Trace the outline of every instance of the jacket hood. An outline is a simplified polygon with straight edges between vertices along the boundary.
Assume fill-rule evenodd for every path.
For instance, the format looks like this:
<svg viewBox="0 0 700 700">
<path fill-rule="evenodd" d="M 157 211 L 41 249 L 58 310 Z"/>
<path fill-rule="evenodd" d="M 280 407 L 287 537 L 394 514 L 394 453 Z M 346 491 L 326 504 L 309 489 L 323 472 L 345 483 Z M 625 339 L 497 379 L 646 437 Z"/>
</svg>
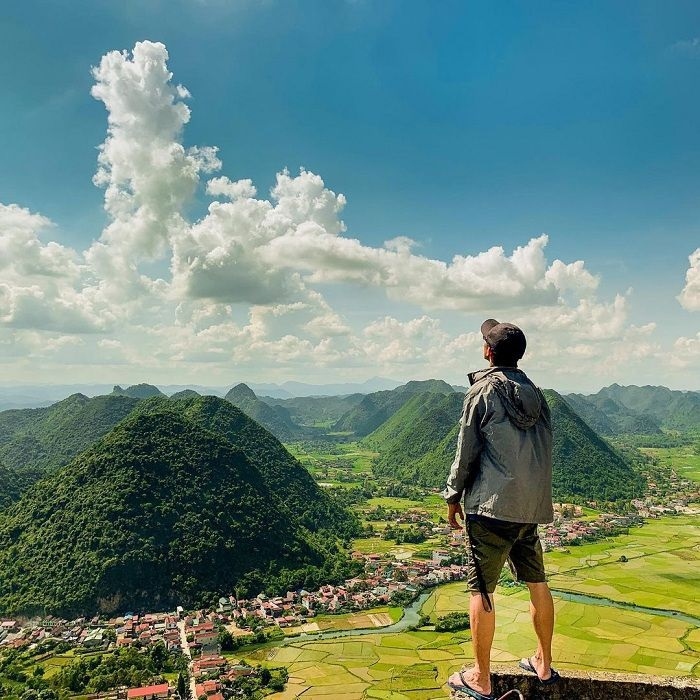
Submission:
<svg viewBox="0 0 700 700">
<path fill-rule="evenodd" d="M 468 374 L 471 385 L 481 381 L 487 381 L 498 394 L 512 423 L 522 430 L 532 427 L 538 420 L 542 412 L 544 399 L 542 394 L 539 390 L 522 371 L 516 368 L 495 367 Z"/>
</svg>

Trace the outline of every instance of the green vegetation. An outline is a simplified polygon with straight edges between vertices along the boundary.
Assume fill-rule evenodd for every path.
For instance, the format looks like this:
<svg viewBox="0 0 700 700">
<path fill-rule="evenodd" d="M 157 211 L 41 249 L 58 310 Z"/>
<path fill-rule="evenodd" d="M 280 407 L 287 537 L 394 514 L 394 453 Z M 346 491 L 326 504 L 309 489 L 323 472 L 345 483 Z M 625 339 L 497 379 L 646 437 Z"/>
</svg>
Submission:
<svg viewBox="0 0 700 700">
<path fill-rule="evenodd" d="M 127 607 L 157 609 L 210 602 L 224 592 L 258 593 L 263 588 L 276 591 L 340 580 L 355 571 L 337 544 L 337 535 L 350 536 L 357 522 L 321 493 L 309 476 L 291 456 L 281 463 L 274 460 L 286 453 L 276 440 L 227 402 L 210 396 L 182 402 L 151 398 L 96 445 L 60 471 L 44 479 L 0 517 L 0 611 L 51 612 L 67 614 Z"/>
<path fill-rule="evenodd" d="M 375 392 L 365 396 L 360 403 L 341 417 L 333 427 L 334 431 L 345 431 L 353 433 L 358 437 L 365 437 L 378 428 L 408 401 L 413 395 L 428 392 L 446 394 L 453 393 L 453 387 L 441 380 L 427 380 L 425 381 L 412 381 L 393 390 Z"/>
<path fill-rule="evenodd" d="M 556 392 L 546 389 L 545 394 L 552 413 L 553 427 L 553 491 L 555 500 L 590 500 L 617 501 L 641 496 L 645 489 L 644 479 L 629 463 L 583 421 Z"/>
<path fill-rule="evenodd" d="M 435 625 L 435 632 L 452 632 L 470 629 L 470 618 L 468 613 L 462 612 L 452 612 L 445 615 L 439 616 Z"/>
<path fill-rule="evenodd" d="M 364 398 L 364 394 L 357 393 L 344 396 L 315 396 L 280 399 L 263 396 L 259 398 L 271 406 L 278 406 L 286 409 L 294 422 L 298 425 L 312 427 L 325 427 L 329 428 L 334 424 L 347 412 L 361 402 Z"/>
<path fill-rule="evenodd" d="M 44 474 L 52 472 L 66 464 L 113 428 L 117 423 L 128 415 L 138 403 L 137 399 L 113 395 L 89 398 L 81 394 L 75 394 L 46 408 L 9 410 L 0 412 L 0 460 L 17 474 L 18 486 L 24 488 Z"/>
<path fill-rule="evenodd" d="M 565 397 L 572 405 L 587 421 L 602 413 L 601 420 L 607 421 L 605 429 L 599 429 L 605 434 L 632 433 L 658 433 L 660 428 L 685 432 L 700 432 L 700 392 L 686 391 L 674 391 L 662 386 L 622 386 L 613 384 L 600 390 L 597 394 L 586 396 L 575 394 Z M 591 421 L 591 427 L 599 428 Z"/>
<path fill-rule="evenodd" d="M 413 396 L 381 426 L 363 440 L 364 444 L 381 452 L 373 467 L 377 476 L 394 477 L 398 476 L 411 483 L 434 485 L 443 482 L 456 447 L 456 425 L 460 415 L 464 396 L 453 392 L 448 394 L 425 392 Z M 452 454 L 449 460 L 442 461 L 437 471 L 429 468 L 435 461 L 426 462 L 422 459 L 430 453 L 451 434 L 455 435 L 454 441 L 450 441 Z"/>
<path fill-rule="evenodd" d="M 700 441 L 691 444 L 687 444 L 681 447 L 661 448 L 642 448 L 641 451 L 646 455 L 653 459 L 661 468 L 672 469 L 680 476 L 696 482 L 700 482 Z"/>
<path fill-rule="evenodd" d="M 14 470 L 7 467 L 0 461 L 0 510 L 19 498 L 20 490 L 20 480 L 17 474 Z"/>
<path fill-rule="evenodd" d="M 115 385 L 112 392 L 112 395 L 126 396 L 131 398 L 144 399 L 155 397 L 164 397 L 165 395 L 156 387 L 152 385 L 144 383 L 132 385 L 125 389 L 118 385 Z"/>
<path fill-rule="evenodd" d="M 700 617 L 700 606 L 697 599 L 697 573 L 700 562 L 700 536 L 696 516 L 673 516 L 648 521 L 644 526 L 631 529 L 629 534 L 569 548 L 565 551 L 548 552 L 545 556 L 552 587 L 606 598 L 623 603 L 630 603 L 645 607 L 676 610 Z"/>
<path fill-rule="evenodd" d="M 253 391 L 245 384 L 241 383 L 233 387 L 226 395 L 225 399 L 230 402 L 270 432 L 280 440 L 288 442 L 297 439 L 301 439 L 305 433 L 304 429 L 294 423 L 288 411 L 280 406 L 272 406 L 259 399 Z"/>
</svg>

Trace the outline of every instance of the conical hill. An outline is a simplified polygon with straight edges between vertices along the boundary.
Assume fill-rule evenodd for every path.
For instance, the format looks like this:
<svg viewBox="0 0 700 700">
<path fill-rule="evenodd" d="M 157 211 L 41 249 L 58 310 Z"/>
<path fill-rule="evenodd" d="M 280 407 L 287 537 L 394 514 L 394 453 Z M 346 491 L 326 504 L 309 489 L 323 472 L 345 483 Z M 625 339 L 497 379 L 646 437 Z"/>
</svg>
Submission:
<svg viewBox="0 0 700 700">
<path fill-rule="evenodd" d="M 19 501 L 0 515 L 0 614 L 52 612 L 65 615 L 147 609 L 170 609 L 179 604 L 187 606 L 209 603 L 224 592 L 255 593 L 265 586 L 280 588 L 298 584 L 305 568 L 336 565 L 341 559 L 333 538 L 305 529 L 287 505 L 286 494 L 269 481 L 238 446 L 202 424 L 204 417 L 193 399 L 188 408 L 193 415 L 164 408 L 182 403 L 156 399 L 150 407 L 143 405 L 98 442 L 65 467 L 35 484 Z"/>
</svg>

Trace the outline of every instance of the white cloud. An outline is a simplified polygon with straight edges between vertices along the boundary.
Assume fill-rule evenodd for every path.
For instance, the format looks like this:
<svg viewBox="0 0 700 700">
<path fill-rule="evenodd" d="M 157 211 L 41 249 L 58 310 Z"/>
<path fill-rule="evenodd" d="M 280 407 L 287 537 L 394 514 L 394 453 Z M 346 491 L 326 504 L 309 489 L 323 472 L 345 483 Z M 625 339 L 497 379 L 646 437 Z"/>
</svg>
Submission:
<svg viewBox="0 0 700 700">
<path fill-rule="evenodd" d="M 455 334 L 425 312 L 477 312 L 491 315 L 507 309 L 513 320 L 532 330 L 533 358 L 545 366 L 564 355 L 599 361 L 601 343 L 647 333 L 629 325 L 626 297 L 603 303 L 596 298 L 598 279 L 580 262 L 546 258 L 547 234 L 532 238 L 510 252 L 497 245 L 486 250 L 463 250 L 448 262 L 420 255 L 420 243 L 401 235 L 374 247 L 349 235 L 341 217 L 347 199 L 329 188 L 319 175 L 302 169 L 297 176 L 281 171 L 268 197 L 259 196 L 252 180 L 213 176 L 206 183 L 206 193 L 214 198 L 201 220 L 189 222 L 184 214 L 204 177 L 222 167 L 214 147 L 183 147 L 183 129 L 189 121 L 188 90 L 173 83 L 162 43 L 138 42 L 132 52 L 109 52 L 94 70 L 93 96 L 105 104 L 108 120 L 107 136 L 99 151 L 95 185 L 104 188 L 104 207 L 110 222 L 83 253 L 54 242 L 43 243 L 39 236 L 53 227 L 49 219 L 12 204 L 0 208 L 0 325 L 44 332 L 46 352 L 73 353 L 75 363 L 133 364 L 153 373 L 183 366 L 268 367 L 280 372 L 292 367 L 382 368 L 394 373 L 409 368 L 434 374 L 461 370 L 478 360 L 481 338 L 477 331 Z M 377 306 L 374 322 L 353 320 L 353 291 L 373 290 Z M 397 306 L 417 310 L 418 317 L 400 321 L 385 312 Z M 322 294 L 330 284 L 341 289 L 339 308 L 333 308 Z M 68 345 L 67 337 L 98 331 L 105 337 Z M 690 270 L 682 304 L 698 294 Z"/>
<path fill-rule="evenodd" d="M 696 311 L 700 310 L 700 247 L 689 256 L 689 268 L 686 273 L 686 283 L 678 298 L 679 301 L 684 308 L 691 311 Z"/>
</svg>

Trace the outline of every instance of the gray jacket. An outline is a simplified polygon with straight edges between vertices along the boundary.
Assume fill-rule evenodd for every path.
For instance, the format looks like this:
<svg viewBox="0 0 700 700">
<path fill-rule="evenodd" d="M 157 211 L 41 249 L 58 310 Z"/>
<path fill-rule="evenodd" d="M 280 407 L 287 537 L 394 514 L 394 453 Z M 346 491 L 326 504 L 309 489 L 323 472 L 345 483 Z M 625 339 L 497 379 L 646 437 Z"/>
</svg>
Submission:
<svg viewBox="0 0 700 700">
<path fill-rule="evenodd" d="M 443 495 L 448 502 L 454 503 L 464 498 L 465 514 L 475 514 L 506 521 L 526 523 L 547 523 L 553 520 L 552 497 L 552 428 L 550 411 L 543 394 L 520 369 L 506 367 L 492 367 L 469 375 L 471 388 L 465 399 L 460 425 L 456 457 L 451 467 Z"/>
</svg>

